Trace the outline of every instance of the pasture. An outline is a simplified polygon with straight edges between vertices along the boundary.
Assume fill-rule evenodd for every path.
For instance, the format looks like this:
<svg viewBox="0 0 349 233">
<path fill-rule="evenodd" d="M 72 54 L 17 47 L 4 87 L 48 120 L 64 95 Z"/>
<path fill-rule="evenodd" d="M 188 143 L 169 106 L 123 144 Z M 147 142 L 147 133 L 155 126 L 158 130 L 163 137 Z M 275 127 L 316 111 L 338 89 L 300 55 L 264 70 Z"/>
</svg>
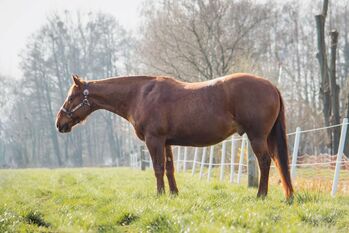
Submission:
<svg viewBox="0 0 349 233">
<path fill-rule="evenodd" d="M 156 196 L 155 183 L 152 170 L 143 171 L 126 168 L 84 168 L 80 169 L 42 169 L 0 170 L 0 232 L 304 232 L 349 232 L 349 198 L 347 194 L 340 193 L 333 199 L 327 191 L 322 191 L 322 187 L 299 181 L 296 185 L 297 192 L 293 204 L 286 203 L 280 186 L 272 180 L 268 197 L 264 200 L 256 198 L 256 189 L 248 189 L 245 184 L 239 185 L 226 182 L 199 180 L 186 173 L 177 174 L 180 194 L 175 197 L 168 194 L 168 188 L 166 183 L 166 195 Z"/>
</svg>

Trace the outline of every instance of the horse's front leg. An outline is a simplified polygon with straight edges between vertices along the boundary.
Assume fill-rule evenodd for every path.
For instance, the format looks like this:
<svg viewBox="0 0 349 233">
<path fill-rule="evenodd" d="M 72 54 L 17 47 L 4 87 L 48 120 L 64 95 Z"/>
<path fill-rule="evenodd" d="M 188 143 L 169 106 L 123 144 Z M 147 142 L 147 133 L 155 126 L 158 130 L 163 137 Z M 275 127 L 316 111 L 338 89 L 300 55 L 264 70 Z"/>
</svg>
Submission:
<svg viewBox="0 0 349 233">
<path fill-rule="evenodd" d="M 164 181 L 165 161 L 165 151 L 164 140 L 161 138 L 156 137 L 152 136 L 147 136 L 145 139 L 146 144 L 151 156 L 153 164 L 153 167 L 157 181 L 157 190 L 158 194 L 162 194 L 165 193 Z"/>
</svg>

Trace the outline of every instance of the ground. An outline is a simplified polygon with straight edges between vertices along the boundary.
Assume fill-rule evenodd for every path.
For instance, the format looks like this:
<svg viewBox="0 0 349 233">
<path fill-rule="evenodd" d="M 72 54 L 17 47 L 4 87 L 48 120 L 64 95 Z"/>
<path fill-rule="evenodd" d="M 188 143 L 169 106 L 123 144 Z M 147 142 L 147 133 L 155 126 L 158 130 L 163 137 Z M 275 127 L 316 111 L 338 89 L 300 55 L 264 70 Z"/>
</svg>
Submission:
<svg viewBox="0 0 349 233">
<path fill-rule="evenodd" d="M 330 196 L 327 190 L 306 191 L 300 187 L 292 204 L 285 202 L 280 185 L 274 184 L 270 187 L 269 196 L 264 200 L 256 198 L 256 189 L 248 188 L 244 185 L 231 184 L 224 182 L 200 180 L 190 174 L 177 174 L 180 192 L 179 196 L 174 197 L 168 194 L 158 197 L 155 192 L 155 181 L 152 171 L 143 171 L 126 168 L 85 168 L 81 169 L 44 169 L 0 170 L 0 232 L 303 232 L 349 232 L 349 196 L 345 194 L 340 194 L 334 198 Z"/>
</svg>

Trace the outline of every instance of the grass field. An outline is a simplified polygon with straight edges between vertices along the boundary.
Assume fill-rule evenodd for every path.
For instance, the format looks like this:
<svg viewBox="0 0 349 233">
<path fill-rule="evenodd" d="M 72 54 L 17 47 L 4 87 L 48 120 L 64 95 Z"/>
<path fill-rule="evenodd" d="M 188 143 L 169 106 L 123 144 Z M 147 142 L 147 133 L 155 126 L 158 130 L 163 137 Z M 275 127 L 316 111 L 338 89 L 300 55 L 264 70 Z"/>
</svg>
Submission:
<svg viewBox="0 0 349 233">
<path fill-rule="evenodd" d="M 0 232 L 303 232 L 349 232 L 349 195 L 339 195 L 335 198 L 330 197 L 329 192 L 309 191 L 298 191 L 293 204 L 287 204 L 284 200 L 281 187 L 277 185 L 271 185 L 268 198 L 261 200 L 256 198 L 256 189 L 249 189 L 242 185 L 231 185 L 226 183 L 200 181 L 189 174 L 177 174 L 180 191 L 180 196 L 174 197 L 168 194 L 158 197 L 155 193 L 155 180 L 151 171 L 142 171 L 123 168 L 88 168 L 84 169 L 52 169 L 0 170 Z"/>
</svg>

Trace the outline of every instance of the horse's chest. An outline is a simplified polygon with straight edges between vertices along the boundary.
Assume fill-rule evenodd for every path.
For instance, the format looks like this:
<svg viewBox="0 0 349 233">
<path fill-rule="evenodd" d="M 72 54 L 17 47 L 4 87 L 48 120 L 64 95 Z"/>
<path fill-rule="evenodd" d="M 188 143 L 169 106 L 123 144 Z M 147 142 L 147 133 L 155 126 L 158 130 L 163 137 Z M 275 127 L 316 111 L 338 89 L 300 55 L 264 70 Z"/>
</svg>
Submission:
<svg viewBox="0 0 349 233">
<path fill-rule="evenodd" d="M 137 135 L 141 140 L 145 140 L 146 135 L 152 134 L 150 135 L 162 134 L 166 133 L 167 119 L 165 115 L 165 114 L 160 113 L 160 111 L 152 111 L 152 109 L 143 109 L 142 111 L 138 112 L 133 120 L 132 125 L 133 125 Z"/>
<path fill-rule="evenodd" d="M 137 120 L 139 119 L 132 117 L 134 116 L 130 116 L 128 120 L 129 120 L 129 121 L 133 126 L 135 130 L 135 132 L 138 138 L 142 140 L 144 140 L 145 139 L 144 134 L 144 127 L 140 120 Z"/>
</svg>

